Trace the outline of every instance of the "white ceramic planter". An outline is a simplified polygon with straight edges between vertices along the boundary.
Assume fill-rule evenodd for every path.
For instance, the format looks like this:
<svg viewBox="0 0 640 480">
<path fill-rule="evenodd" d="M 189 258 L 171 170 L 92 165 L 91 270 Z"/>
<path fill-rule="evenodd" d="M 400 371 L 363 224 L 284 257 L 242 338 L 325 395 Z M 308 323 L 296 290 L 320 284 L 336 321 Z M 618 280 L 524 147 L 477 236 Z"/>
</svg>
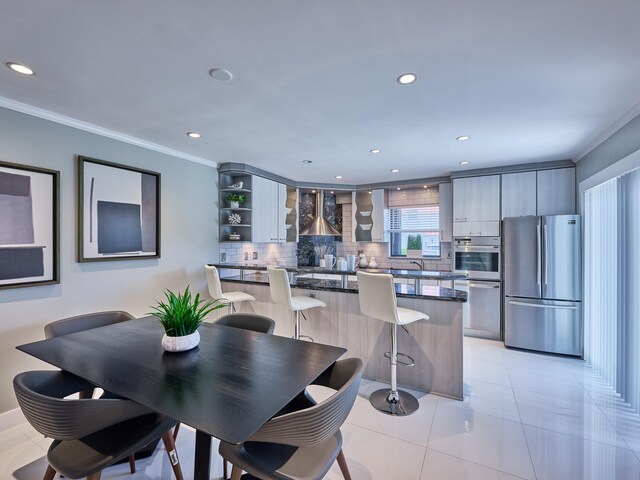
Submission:
<svg viewBox="0 0 640 480">
<path fill-rule="evenodd" d="M 235 201 L 230 201 L 229 204 L 231 209 L 238 209 L 239 207 L 239 202 Z"/>
<path fill-rule="evenodd" d="M 189 350 L 195 348 L 199 344 L 200 340 L 200 336 L 198 331 L 196 331 L 189 335 L 176 337 L 172 337 L 165 334 L 162 339 L 162 346 L 166 352 L 180 352 Z"/>
</svg>

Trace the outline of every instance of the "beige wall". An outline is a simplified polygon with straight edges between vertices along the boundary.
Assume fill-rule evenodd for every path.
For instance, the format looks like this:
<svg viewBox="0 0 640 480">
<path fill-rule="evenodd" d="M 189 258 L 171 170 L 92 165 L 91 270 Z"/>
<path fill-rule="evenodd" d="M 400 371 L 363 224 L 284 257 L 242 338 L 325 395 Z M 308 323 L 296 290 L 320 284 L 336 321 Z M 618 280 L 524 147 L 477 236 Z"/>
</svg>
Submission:
<svg viewBox="0 0 640 480">
<path fill-rule="evenodd" d="M 206 292 L 203 264 L 218 260 L 217 217 L 217 172 L 215 168 L 194 163 L 16 112 L 0 108 L 0 161 L 44 167 L 61 171 L 61 281 L 59 285 L 0 290 L 0 414 L 16 407 L 11 381 L 16 372 L 37 368 L 48 368 L 44 364 L 14 349 L 17 344 L 43 339 L 43 326 L 50 321 L 91 311 L 123 309 L 137 316 L 145 314 L 155 299 L 161 297 L 164 288 L 180 289 L 191 283 L 193 291 Z M 76 154 L 133 166 L 161 173 L 161 228 L 162 258 L 157 259 L 88 263 L 77 263 L 76 258 Z"/>
</svg>

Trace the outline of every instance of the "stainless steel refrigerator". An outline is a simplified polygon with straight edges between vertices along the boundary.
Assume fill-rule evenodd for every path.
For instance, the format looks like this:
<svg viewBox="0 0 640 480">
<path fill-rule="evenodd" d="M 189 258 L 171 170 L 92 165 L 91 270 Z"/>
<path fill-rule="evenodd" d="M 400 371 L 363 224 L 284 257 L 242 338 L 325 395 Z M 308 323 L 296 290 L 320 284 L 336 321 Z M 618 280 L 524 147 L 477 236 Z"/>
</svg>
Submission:
<svg viewBox="0 0 640 480">
<path fill-rule="evenodd" d="M 583 338 L 581 307 L 581 264 L 580 217 L 576 215 L 506 217 L 503 222 L 504 322 L 504 337 L 506 346 L 545 352 L 582 356 Z"/>
</svg>

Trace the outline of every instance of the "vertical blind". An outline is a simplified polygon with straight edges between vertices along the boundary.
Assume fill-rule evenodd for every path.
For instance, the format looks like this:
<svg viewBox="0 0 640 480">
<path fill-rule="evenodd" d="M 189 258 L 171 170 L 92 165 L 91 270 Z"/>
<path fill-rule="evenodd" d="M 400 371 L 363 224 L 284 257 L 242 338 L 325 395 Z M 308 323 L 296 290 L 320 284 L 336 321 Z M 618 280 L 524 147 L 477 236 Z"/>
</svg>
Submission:
<svg viewBox="0 0 640 480">
<path fill-rule="evenodd" d="M 624 401 L 630 404 L 636 411 L 640 410 L 640 253 L 640 171 L 637 169 L 586 191 L 584 196 L 585 230 L 585 358 L 621 396 Z"/>
</svg>

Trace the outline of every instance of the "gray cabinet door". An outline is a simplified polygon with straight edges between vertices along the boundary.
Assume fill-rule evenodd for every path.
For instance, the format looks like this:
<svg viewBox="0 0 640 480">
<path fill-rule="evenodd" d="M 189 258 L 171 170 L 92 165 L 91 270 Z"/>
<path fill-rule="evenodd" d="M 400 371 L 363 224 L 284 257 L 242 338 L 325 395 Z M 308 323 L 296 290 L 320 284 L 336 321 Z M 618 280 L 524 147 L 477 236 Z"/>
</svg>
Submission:
<svg viewBox="0 0 640 480">
<path fill-rule="evenodd" d="M 451 183 L 443 183 L 439 185 L 439 211 L 440 233 L 440 242 L 452 242 L 452 188 Z"/>
<path fill-rule="evenodd" d="M 534 171 L 530 172 L 526 172 L 507 174 L 502 175 L 502 218 L 519 216 L 536 215 L 537 209 L 536 203 L 537 195 L 537 189 L 536 185 L 537 177 L 537 173 Z"/>
<path fill-rule="evenodd" d="M 537 171 L 537 215 L 555 215 L 572 214 L 576 213 L 575 202 L 575 169 L 574 167 L 560 169 Z"/>
</svg>

